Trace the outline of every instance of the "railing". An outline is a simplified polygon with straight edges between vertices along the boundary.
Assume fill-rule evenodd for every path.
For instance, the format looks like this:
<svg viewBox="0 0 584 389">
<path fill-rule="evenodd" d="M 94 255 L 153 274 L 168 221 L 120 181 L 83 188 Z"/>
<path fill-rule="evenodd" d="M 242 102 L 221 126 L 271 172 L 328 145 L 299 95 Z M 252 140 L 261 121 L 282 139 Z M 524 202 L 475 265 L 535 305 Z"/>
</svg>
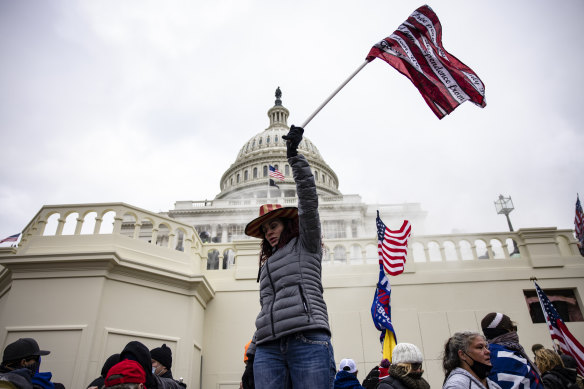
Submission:
<svg viewBox="0 0 584 389">
<path fill-rule="evenodd" d="M 213 253 L 213 260 L 228 258 L 217 267 L 221 268 L 236 264 L 238 256 L 246 255 L 250 257 L 255 251 L 254 242 L 241 240 L 225 243 L 202 243 L 195 229 L 191 226 L 160 214 L 153 213 L 124 203 L 108 203 L 106 204 L 89 204 L 44 206 L 25 228 L 19 246 L 27 245 L 32 236 L 93 235 L 113 234 L 123 236 L 155 246 L 160 246 L 173 251 L 184 251 L 186 255 L 206 257 Z M 512 260 L 516 258 L 526 259 L 531 261 L 546 257 L 568 257 L 581 258 L 572 230 L 558 230 L 554 228 L 532 228 L 511 232 L 502 232 L 467 234 L 412 236 L 408 252 L 408 261 L 427 262 L 478 261 L 484 259 Z M 377 243 L 375 237 L 354 239 L 325 239 L 323 263 L 327 265 L 358 264 L 377 263 Z M 238 253 L 236 248 L 246 246 L 246 254 Z M 261 203 L 263 199 L 254 199 L 248 201 Z M 203 269 L 207 267 L 205 262 Z"/>
<path fill-rule="evenodd" d="M 20 246 L 26 245 L 31 236 L 93 235 L 106 234 L 122 235 L 135 240 L 143 240 L 150 244 L 165 247 L 171 250 L 184 251 L 188 253 L 193 249 L 198 250 L 203 246 L 195 229 L 191 226 L 182 222 L 123 203 L 91 204 L 67 205 L 44 206 L 24 229 Z"/>
<path fill-rule="evenodd" d="M 271 197 L 269 198 L 230 199 L 222 199 L 195 201 L 179 201 L 175 202 L 175 210 L 184 210 L 201 208 L 206 207 L 229 208 L 230 207 L 254 207 L 269 203 L 276 203 L 294 206 L 297 204 L 297 197 Z M 344 203 L 360 203 L 362 198 L 358 195 L 343 195 L 341 196 L 325 195 L 319 197 L 319 204 L 322 205 Z M 403 210 L 403 205 L 394 205 L 402 210 Z"/>
<path fill-rule="evenodd" d="M 412 236 L 409 244 L 407 261 L 413 261 L 417 263 L 494 260 L 506 260 L 523 259 L 531 260 L 535 257 L 546 256 L 553 251 L 557 257 L 570 257 L 581 258 L 577 246 L 577 241 L 573 238 L 573 230 L 558 230 L 554 228 L 520 230 L 516 232 L 503 232 L 445 235 Z M 372 264 L 377 263 L 378 259 L 376 238 L 363 238 L 359 239 L 324 239 L 323 244 L 323 264 L 328 266 L 363 264 Z M 235 249 L 237 242 L 233 242 L 219 245 L 210 243 L 204 245 L 206 253 L 217 251 L 215 255 L 222 259 L 229 252 L 235 252 L 235 262 L 238 254 Z M 220 260 L 219 269 L 226 268 Z M 216 257 L 212 263 L 217 263 Z M 544 250 L 540 249 L 545 246 Z"/>
</svg>

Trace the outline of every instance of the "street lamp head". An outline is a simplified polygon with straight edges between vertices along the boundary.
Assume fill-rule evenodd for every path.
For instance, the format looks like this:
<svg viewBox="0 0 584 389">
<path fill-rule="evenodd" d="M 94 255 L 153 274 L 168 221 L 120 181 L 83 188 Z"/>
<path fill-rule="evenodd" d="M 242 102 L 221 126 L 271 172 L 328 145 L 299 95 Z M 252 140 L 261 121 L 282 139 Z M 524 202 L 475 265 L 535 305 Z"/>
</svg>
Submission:
<svg viewBox="0 0 584 389">
<path fill-rule="evenodd" d="M 503 214 L 508 215 L 511 211 L 515 210 L 514 209 L 513 203 L 510 196 L 508 197 L 504 197 L 504 196 L 500 194 L 498 199 L 494 203 L 498 214 Z"/>
</svg>

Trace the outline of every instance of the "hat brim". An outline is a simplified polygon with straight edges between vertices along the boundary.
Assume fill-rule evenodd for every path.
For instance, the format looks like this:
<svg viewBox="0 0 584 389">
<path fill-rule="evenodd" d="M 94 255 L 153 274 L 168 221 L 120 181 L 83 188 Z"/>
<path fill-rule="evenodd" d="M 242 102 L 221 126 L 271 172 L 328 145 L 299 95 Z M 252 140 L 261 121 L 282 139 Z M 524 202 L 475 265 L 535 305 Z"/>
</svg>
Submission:
<svg viewBox="0 0 584 389">
<path fill-rule="evenodd" d="M 281 207 L 273 210 L 253 220 L 247 224 L 245 230 L 245 234 L 252 237 L 263 239 L 264 235 L 261 229 L 262 224 L 263 224 L 270 219 L 275 218 L 285 218 L 294 219 L 298 218 L 298 207 Z"/>
<path fill-rule="evenodd" d="M 38 356 L 46 355 L 50 354 L 50 351 L 44 350 L 40 350 L 34 355 L 40 355 Z"/>
</svg>

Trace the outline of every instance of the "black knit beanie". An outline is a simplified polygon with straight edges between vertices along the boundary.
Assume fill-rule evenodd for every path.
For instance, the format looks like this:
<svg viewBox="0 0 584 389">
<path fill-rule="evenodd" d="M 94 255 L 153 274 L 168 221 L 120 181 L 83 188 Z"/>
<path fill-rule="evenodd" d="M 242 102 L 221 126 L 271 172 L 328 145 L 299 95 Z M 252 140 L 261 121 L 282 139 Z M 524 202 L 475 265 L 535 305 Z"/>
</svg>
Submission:
<svg viewBox="0 0 584 389">
<path fill-rule="evenodd" d="M 158 362 L 168 369 L 171 369 L 172 361 L 172 353 L 170 348 L 163 344 L 161 347 L 155 348 L 150 351 L 151 357 Z"/>
<path fill-rule="evenodd" d="M 482 319 L 481 323 L 481 327 L 485 336 L 489 340 L 509 332 L 513 331 L 515 327 L 509 316 L 501 313 L 493 312 L 488 314 Z"/>
</svg>

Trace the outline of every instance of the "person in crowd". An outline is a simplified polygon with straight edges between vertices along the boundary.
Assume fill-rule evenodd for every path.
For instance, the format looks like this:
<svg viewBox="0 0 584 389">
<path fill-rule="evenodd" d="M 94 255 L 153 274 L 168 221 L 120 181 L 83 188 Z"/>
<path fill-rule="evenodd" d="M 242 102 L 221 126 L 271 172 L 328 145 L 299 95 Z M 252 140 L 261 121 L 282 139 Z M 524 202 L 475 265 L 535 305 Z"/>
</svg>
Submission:
<svg viewBox="0 0 584 389">
<path fill-rule="evenodd" d="M 517 327 L 508 316 L 502 313 L 492 312 L 484 316 L 481 322 L 482 330 L 489 343 L 491 362 L 493 367 L 488 378 L 498 383 L 504 389 L 518 388 L 518 382 L 522 382 L 521 386 L 526 384 L 528 389 L 543 389 L 543 385 L 537 367 L 530 359 L 524 349 L 519 343 L 517 331 Z"/>
<path fill-rule="evenodd" d="M 282 137 L 286 140 L 288 162 L 292 169 L 298 196 L 298 207 L 283 207 L 278 204 L 267 204 L 260 207 L 259 217 L 248 223 L 245 229 L 246 235 L 261 239 L 258 276 L 261 309 L 256 320 L 256 331 L 253 338 L 256 348 L 253 368 L 255 385 L 259 389 L 270 389 L 282 387 L 295 388 L 328 389 L 332 386 L 336 371 L 326 304 L 324 300 L 321 277 L 322 253 L 321 229 L 315 180 L 306 158 L 297 151 L 304 129 L 292 126 L 288 134 Z"/>
<path fill-rule="evenodd" d="M 255 389 L 255 385 L 253 371 L 253 363 L 255 356 L 255 345 L 251 340 L 245 345 L 244 352 L 244 359 L 245 369 L 241 379 L 240 388 L 243 389 Z"/>
<path fill-rule="evenodd" d="M 101 375 L 95 379 L 88 385 L 87 389 L 97 389 L 102 388 L 105 383 L 105 379 L 107 374 L 111 367 L 112 367 L 120 361 L 120 354 L 116 353 L 107 358 L 101 370 Z"/>
<path fill-rule="evenodd" d="M 171 370 L 172 362 L 172 350 L 164 344 L 160 347 L 150 350 L 152 360 L 152 364 L 153 374 L 161 377 L 173 379 Z"/>
<path fill-rule="evenodd" d="M 389 376 L 380 380 L 377 388 L 382 389 L 429 389 L 431 385 L 422 377 L 423 371 L 422 366 L 423 356 L 418 347 L 413 344 L 407 343 L 398 343 L 392 351 L 392 362 L 389 368 Z"/>
<path fill-rule="evenodd" d="M 381 362 L 379 366 L 379 378 L 380 380 L 388 376 L 389 374 L 389 368 L 391 364 L 389 360 L 385 358 L 381 361 Z"/>
<path fill-rule="evenodd" d="M 336 374 L 333 385 L 333 389 L 364 389 L 364 388 L 357 379 L 358 371 L 355 361 L 352 359 L 342 359 L 339 366 L 339 370 Z"/>
<path fill-rule="evenodd" d="M 51 382 L 52 372 L 40 372 L 41 356 L 50 354 L 51 351 L 41 350 L 36 340 L 32 338 L 21 338 L 5 347 L 2 362 L 0 365 L 0 373 L 5 373 L 24 368 L 29 369 L 32 373 L 32 377 L 31 381 L 34 387 L 53 389 L 55 388 L 59 389 L 65 387 L 59 383 Z"/>
<path fill-rule="evenodd" d="M 0 373 L 0 388 L 21 389 L 33 389 L 32 382 L 32 372 L 26 368 L 22 368 L 3 373 Z"/>
<path fill-rule="evenodd" d="M 362 383 L 362 386 L 366 389 L 375 389 L 379 381 L 380 370 L 380 366 L 379 365 L 375 365 L 369 372 L 365 378 Z"/>
<path fill-rule="evenodd" d="M 536 351 L 536 357 L 537 365 L 542 375 L 542 379 L 545 389 L 578 389 L 578 386 L 576 382 L 577 374 L 575 370 L 565 368 L 561 358 L 555 351 L 543 348 Z"/>
<path fill-rule="evenodd" d="M 131 360 L 138 362 L 141 366 L 145 373 L 145 387 L 149 389 L 184 389 L 185 384 L 181 384 L 173 379 L 160 377 L 154 374 L 153 375 L 152 358 L 149 350 L 143 343 L 136 341 L 130 341 L 125 347 L 120 354 L 120 361 Z"/>
<path fill-rule="evenodd" d="M 466 331 L 464 332 L 458 332 L 448 339 L 444 347 L 443 364 L 443 369 L 445 373 L 445 381 L 442 389 L 500 389 L 499 385 L 489 379 L 489 373 L 492 367 L 490 360 L 490 356 L 489 347 L 486 338 L 478 332 Z"/>
<path fill-rule="evenodd" d="M 572 356 L 565 354 L 561 354 L 560 357 L 563 363 L 565 368 L 570 369 L 576 372 L 576 382 L 578 386 L 580 389 L 584 389 L 584 381 L 583 377 L 579 374 L 578 373 L 578 368 L 576 360 Z"/>
<path fill-rule="evenodd" d="M 141 389 L 145 388 L 146 379 L 146 375 L 145 371 L 139 362 L 127 359 L 117 363 L 109 369 L 105 379 L 105 388 L 116 389 Z"/>
</svg>

